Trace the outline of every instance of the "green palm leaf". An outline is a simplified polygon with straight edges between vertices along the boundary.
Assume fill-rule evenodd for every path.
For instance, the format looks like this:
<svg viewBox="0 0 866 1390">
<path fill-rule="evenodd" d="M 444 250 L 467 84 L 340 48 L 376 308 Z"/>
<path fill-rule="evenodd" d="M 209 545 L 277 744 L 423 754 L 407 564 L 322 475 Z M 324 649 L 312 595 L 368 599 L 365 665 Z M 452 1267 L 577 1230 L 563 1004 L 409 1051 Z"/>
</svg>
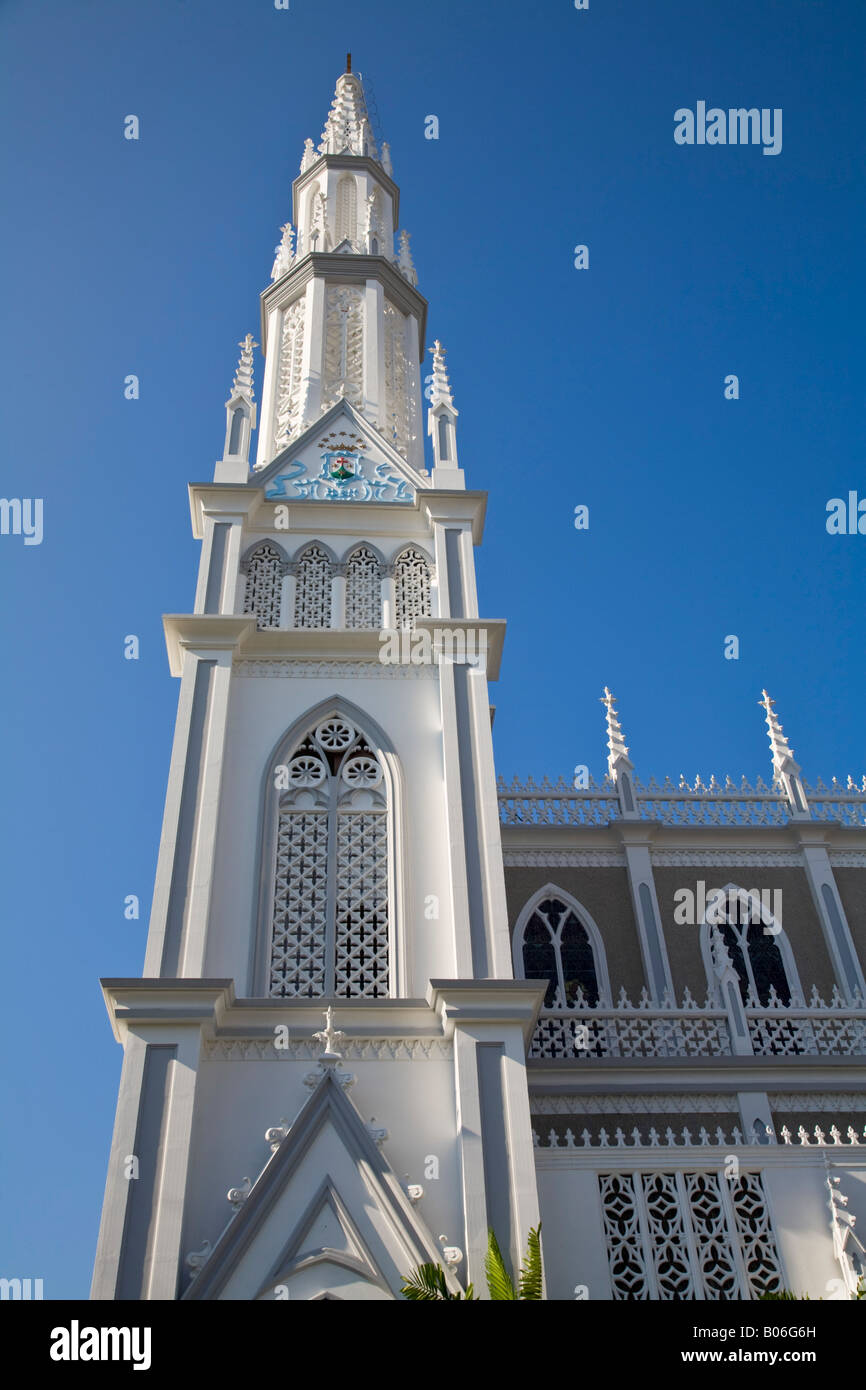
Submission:
<svg viewBox="0 0 866 1390">
<path fill-rule="evenodd" d="M 491 1300 L 516 1300 L 517 1296 L 514 1286 L 505 1264 L 493 1229 L 488 1230 L 488 1248 L 485 1260 L 485 1271 Z"/>
<path fill-rule="evenodd" d="M 541 1222 L 538 1227 L 530 1230 L 528 1238 L 527 1251 L 521 1270 L 519 1288 L 519 1298 L 523 1300 L 542 1301 L 543 1295 L 543 1286 L 542 1263 L 540 1240 Z"/>
<path fill-rule="evenodd" d="M 472 1284 L 468 1286 L 465 1296 L 460 1292 L 453 1293 L 449 1290 L 444 1270 L 440 1265 L 426 1263 L 416 1267 L 409 1276 L 405 1276 L 401 1289 L 403 1296 L 410 1301 L 476 1301 Z"/>
<path fill-rule="evenodd" d="M 410 1275 L 405 1277 L 401 1291 L 406 1299 L 413 1301 L 440 1301 L 450 1296 L 445 1283 L 444 1272 L 440 1266 L 428 1262 L 416 1267 Z"/>
</svg>

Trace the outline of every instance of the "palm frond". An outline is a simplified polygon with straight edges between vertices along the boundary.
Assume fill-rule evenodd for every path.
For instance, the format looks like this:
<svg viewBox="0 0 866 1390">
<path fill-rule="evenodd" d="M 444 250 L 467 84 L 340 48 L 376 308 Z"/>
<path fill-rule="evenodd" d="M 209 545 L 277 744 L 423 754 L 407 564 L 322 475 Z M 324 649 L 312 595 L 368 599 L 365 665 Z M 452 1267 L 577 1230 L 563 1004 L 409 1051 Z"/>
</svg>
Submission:
<svg viewBox="0 0 866 1390">
<path fill-rule="evenodd" d="M 530 1229 L 527 1244 L 527 1252 L 521 1268 L 518 1297 L 523 1300 L 542 1301 L 543 1295 L 543 1278 L 540 1239 L 541 1222 L 538 1227 Z"/>
<path fill-rule="evenodd" d="M 441 1266 L 430 1263 L 425 1263 L 416 1267 L 404 1280 L 401 1291 L 406 1299 L 412 1301 L 442 1301 L 451 1297 L 446 1285 L 444 1272 Z"/>
<path fill-rule="evenodd" d="M 517 1295 L 513 1283 L 506 1267 L 494 1232 L 489 1228 L 488 1235 L 488 1248 L 485 1260 L 485 1271 L 491 1300 L 517 1300 Z"/>
<path fill-rule="evenodd" d="M 401 1289 L 403 1296 L 410 1301 L 477 1301 L 472 1284 L 468 1286 L 465 1295 L 461 1292 L 453 1293 L 449 1290 L 445 1273 L 441 1265 L 426 1263 L 416 1267 L 409 1276 L 405 1276 Z"/>
</svg>

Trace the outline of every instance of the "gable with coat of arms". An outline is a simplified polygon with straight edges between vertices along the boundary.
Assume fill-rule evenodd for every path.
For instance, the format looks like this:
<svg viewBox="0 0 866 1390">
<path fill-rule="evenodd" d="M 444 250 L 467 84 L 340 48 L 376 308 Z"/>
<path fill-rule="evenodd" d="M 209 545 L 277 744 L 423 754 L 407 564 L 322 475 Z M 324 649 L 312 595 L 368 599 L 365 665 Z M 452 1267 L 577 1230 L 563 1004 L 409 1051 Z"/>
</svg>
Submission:
<svg viewBox="0 0 866 1390">
<path fill-rule="evenodd" d="M 302 458 L 297 458 L 267 484 L 266 495 L 270 499 L 292 499 L 366 501 L 413 503 L 412 488 L 387 459 L 376 461 L 365 452 L 367 444 L 360 434 L 333 430 L 318 440 L 320 471 Z"/>
</svg>

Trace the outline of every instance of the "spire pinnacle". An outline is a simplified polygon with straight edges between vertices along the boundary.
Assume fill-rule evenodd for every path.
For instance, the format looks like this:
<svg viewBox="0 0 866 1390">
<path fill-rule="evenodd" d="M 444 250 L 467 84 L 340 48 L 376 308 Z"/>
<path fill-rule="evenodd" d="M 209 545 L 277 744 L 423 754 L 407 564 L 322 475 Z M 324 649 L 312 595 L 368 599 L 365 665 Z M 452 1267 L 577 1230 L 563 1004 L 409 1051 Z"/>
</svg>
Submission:
<svg viewBox="0 0 866 1390">
<path fill-rule="evenodd" d="M 253 339 L 252 334 L 248 333 L 243 341 L 239 345 L 241 349 L 241 353 L 235 375 L 231 394 L 231 398 L 240 397 L 251 405 L 254 400 L 253 373 L 253 349 L 259 345 Z"/>
<path fill-rule="evenodd" d="M 432 408 L 442 405 L 446 405 L 456 413 L 452 396 L 445 360 L 446 349 L 442 346 L 441 342 L 437 339 L 430 350 L 433 355 L 433 369 L 430 402 Z"/>
<path fill-rule="evenodd" d="M 256 426 L 257 408 L 254 399 L 253 374 L 253 350 L 257 345 L 249 332 L 239 345 L 241 352 L 229 397 L 226 403 L 226 429 L 223 456 L 216 464 L 214 481 L 228 483 L 245 482 L 247 478 L 251 432 Z"/>
<path fill-rule="evenodd" d="M 418 277 L 413 262 L 409 243 L 410 239 L 410 233 L 403 229 L 399 235 L 399 245 L 398 268 L 405 279 L 414 286 L 417 284 Z"/>
<path fill-rule="evenodd" d="M 783 727 L 780 722 L 774 708 L 775 703 L 766 690 L 762 690 L 762 697 L 759 703 L 765 710 L 770 746 L 772 754 L 774 770 L 779 774 L 791 770 L 800 771 L 799 766 L 795 763 L 792 750 L 789 745 L 788 739 L 783 733 Z"/>
<path fill-rule="evenodd" d="M 774 701 L 764 689 L 759 703 L 765 711 L 775 779 L 781 784 L 790 803 L 795 818 L 808 818 L 809 814 L 805 796 L 805 790 L 800 775 L 801 769 L 794 756 L 774 708 Z"/>
<path fill-rule="evenodd" d="M 379 159 L 367 110 L 363 87 L 359 76 L 351 71 L 351 54 L 347 54 L 347 69 L 337 80 L 335 94 L 322 134 L 318 150 L 320 155 L 345 153 L 358 156 L 368 155 L 374 159 Z"/>
<path fill-rule="evenodd" d="M 616 700 L 609 688 L 605 686 L 603 696 L 599 698 L 606 708 L 607 745 L 609 750 L 608 765 L 610 774 L 615 780 L 615 768 L 625 762 L 630 769 L 633 765 L 628 757 L 629 748 L 625 745 L 623 733 L 615 706 Z"/>
<path fill-rule="evenodd" d="M 288 222 L 281 227 L 281 241 L 275 249 L 275 258 L 271 273 L 271 281 L 274 282 L 279 279 L 290 269 L 294 259 L 293 238 L 293 230 L 291 222 Z"/>
<path fill-rule="evenodd" d="M 433 478 L 434 486 L 454 489 L 466 487 L 463 472 L 458 463 L 456 429 L 458 412 L 454 404 L 445 361 L 445 349 L 438 338 L 430 350 L 433 355 L 433 374 L 425 380 L 429 385 L 428 433 L 432 441 L 434 460 Z"/>
</svg>

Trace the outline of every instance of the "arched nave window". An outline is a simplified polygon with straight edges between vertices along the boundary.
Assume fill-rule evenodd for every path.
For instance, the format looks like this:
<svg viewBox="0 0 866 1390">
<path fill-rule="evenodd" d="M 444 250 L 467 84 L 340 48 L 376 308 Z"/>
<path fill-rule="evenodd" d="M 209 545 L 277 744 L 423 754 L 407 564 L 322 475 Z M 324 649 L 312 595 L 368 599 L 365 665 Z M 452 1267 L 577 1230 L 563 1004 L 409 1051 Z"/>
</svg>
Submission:
<svg viewBox="0 0 866 1390">
<path fill-rule="evenodd" d="M 413 625 L 416 618 L 430 616 L 430 568 L 426 558 L 421 551 L 414 547 L 407 547 L 396 559 L 393 567 L 395 591 L 396 624 L 398 629 Z"/>
<path fill-rule="evenodd" d="M 247 573 L 243 613 L 255 615 L 259 630 L 280 627 L 282 582 L 286 566 L 286 557 L 273 542 L 264 542 L 249 552 L 242 562 L 242 569 Z"/>
<path fill-rule="evenodd" d="M 381 566 L 378 558 L 369 546 L 357 546 L 346 561 L 346 627 L 350 629 L 381 629 L 382 608 L 381 599 Z"/>
<path fill-rule="evenodd" d="M 600 933 L 592 918 L 580 904 L 568 894 L 553 885 L 548 885 L 533 896 L 522 910 L 515 929 L 513 951 L 516 978 L 547 980 L 547 990 L 544 1001 L 544 1008 L 574 1007 L 582 1002 L 591 1006 L 609 1002 L 610 994 L 605 955 Z"/>
<path fill-rule="evenodd" d="M 329 628 L 331 624 L 331 601 L 332 565 L 330 557 L 320 545 L 312 544 L 305 549 L 297 560 L 294 623 L 295 628 Z"/>
<path fill-rule="evenodd" d="M 725 887 L 726 902 L 716 910 L 708 909 L 707 916 L 714 918 L 712 923 L 705 920 L 701 927 L 701 947 L 709 981 L 714 980 L 710 942 L 710 932 L 712 927 L 720 933 L 737 974 L 742 1001 L 745 1006 L 767 1005 L 772 988 L 783 1006 L 791 1006 L 792 996 L 802 997 L 795 961 L 787 936 L 768 910 L 758 908 L 758 902 L 746 891 L 732 884 Z"/>
<path fill-rule="evenodd" d="M 278 808 L 270 963 L 269 994 L 278 998 L 323 996 L 380 998 L 389 996 L 389 794 L 381 759 L 371 741 L 347 718 L 337 711 L 317 721 L 296 743 L 284 765 Z"/>
</svg>

